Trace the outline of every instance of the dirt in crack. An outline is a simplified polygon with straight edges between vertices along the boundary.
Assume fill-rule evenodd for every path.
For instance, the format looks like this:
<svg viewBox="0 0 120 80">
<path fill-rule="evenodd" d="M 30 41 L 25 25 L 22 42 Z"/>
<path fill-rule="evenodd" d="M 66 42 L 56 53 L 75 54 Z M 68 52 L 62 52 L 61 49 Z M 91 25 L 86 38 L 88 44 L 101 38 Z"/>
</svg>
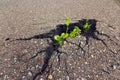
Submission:
<svg viewBox="0 0 120 80">
<path fill-rule="evenodd" d="M 15 39 L 16 40 L 20 40 L 20 41 L 24 40 L 39 39 L 50 38 L 52 42 L 48 44 L 50 45 L 43 50 L 37 52 L 35 56 L 34 56 L 29 59 L 33 59 L 37 56 L 38 56 L 39 53 L 41 53 L 45 52 L 46 54 L 44 58 L 44 64 L 43 64 L 41 69 L 40 72 L 39 72 L 34 75 L 32 80 L 36 80 L 37 77 L 42 75 L 45 71 L 48 66 L 49 66 L 49 62 L 53 54 L 57 52 L 58 53 L 59 53 L 58 57 L 59 59 L 58 61 L 60 61 L 60 53 L 61 54 L 64 52 L 60 51 L 59 50 L 60 47 L 56 45 L 56 41 L 54 40 L 54 36 L 57 35 L 59 35 L 64 32 L 65 34 L 66 30 L 66 25 L 64 24 L 61 24 L 57 25 L 57 28 L 50 31 L 50 32 L 37 35 L 35 35 L 31 37 L 27 38 L 23 38 Z M 109 48 L 106 43 L 105 43 L 103 39 L 100 39 L 97 35 L 106 36 L 104 37 L 106 37 L 112 41 L 110 38 L 110 36 L 106 34 L 100 33 L 96 28 L 96 26 L 97 20 L 93 19 L 89 19 L 88 22 L 91 26 L 89 30 L 85 31 L 83 28 L 84 23 L 85 25 L 86 19 L 81 19 L 83 20 L 79 20 L 79 21 L 74 23 L 70 23 L 69 27 L 68 28 L 68 33 L 70 33 L 74 28 L 74 26 L 78 26 L 81 30 L 81 35 L 85 37 L 86 38 L 85 45 L 83 47 L 79 44 L 78 44 L 71 42 L 70 42 L 66 40 L 66 42 L 73 44 L 74 44 L 79 47 L 78 48 L 78 49 L 82 49 L 80 50 L 84 52 L 84 56 L 86 52 L 87 53 L 86 49 L 85 51 L 84 48 L 87 44 L 88 46 L 89 40 L 89 38 L 92 38 L 96 40 L 101 41 L 102 45 L 103 43 L 104 45 L 107 49 L 113 53 L 115 52 L 110 49 Z M 11 40 L 10 38 L 7 38 L 6 41 Z M 96 35 L 95 33 L 96 33 L 98 34 Z"/>
</svg>

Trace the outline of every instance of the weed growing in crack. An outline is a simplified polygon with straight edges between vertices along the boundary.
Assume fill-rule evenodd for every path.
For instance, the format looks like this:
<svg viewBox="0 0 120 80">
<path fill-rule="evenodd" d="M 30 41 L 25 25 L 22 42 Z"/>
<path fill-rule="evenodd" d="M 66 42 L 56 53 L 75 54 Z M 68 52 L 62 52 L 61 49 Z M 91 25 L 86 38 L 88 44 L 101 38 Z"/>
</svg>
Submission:
<svg viewBox="0 0 120 80">
<path fill-rule="evenodd" d="M 80 34 L 81 34 L 81 30 L 78 26 L 74 26 L 74 28 L 72 32 L 68 33 L 68 29 L 70 28 L 68 28 L 70 24 L 70 20 L 71 22 L 70 18 L 67 18 L 66 21 L 66 33 L 62 33 L 61 35 L 55 35 L 54 38 L 56 41 L 58 46 L 59 46 L 63 45 L 65 40 L 70 37 L 70 38 L 74 38 Z M 88 24 L 86 22 L 85 28 L 88 29 Z"/>
<path fill-rule="evenodd" d="M 55 35 L 54 38 L 56 41 L 58 46 L 59 46 L 63 45 L 65 40 L 68 38 L 74 38 L 79 35 L 80 35 L 82 30 L 77 26 L 74 26 L 74 29 L 69 33 L 68 34 L 69 26 L 71 21 L 70 18 L 67 18 L 66 21 L 66 31 L 65 32 L 67 33 L 64 33 L 64 32 L 59 35 Z M 86 19 L 85 24 L 83 26 L 83 31 L 86 32 L 90 30 L 91 28 L 91 24 L 88 23 L 89 19 Z"/>
<path fill-rule="evenodd" d="M 83 28 L 85 31 L 90 30 L 91 24 L 88 23 L 88 19 L 89 20 L 87 17 L 86 22 L 83 26 Z"/>
<path fill-rule="evenodd" d="M 71 22 L 70 18 L 67 18 L 66 21 L 66 33 L 62 33 L 61 35 L 55 35 L 54 38 L 57 42 L 58 47 L 59 46 L 63 45 L 64 41 L 69 37 L 68 28 L 70 24 L 70 20 Z"/>
</svg>

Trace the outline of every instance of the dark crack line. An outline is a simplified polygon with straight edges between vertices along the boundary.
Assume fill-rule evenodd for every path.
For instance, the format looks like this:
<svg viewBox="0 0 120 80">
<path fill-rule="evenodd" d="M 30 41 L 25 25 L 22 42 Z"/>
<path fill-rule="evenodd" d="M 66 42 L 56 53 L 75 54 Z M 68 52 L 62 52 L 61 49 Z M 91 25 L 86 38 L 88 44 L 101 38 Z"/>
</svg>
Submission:
<svg viewBox="0 0 120 80">
<path fill-rule="evenodd" d="M 58 66 L 60 66 L 61 58 L 60 59 L 61 55 L 62 54 L 66 54 L 64 55 L 68 56 L 67 53 L 62 51 L 56 50 L 56 51 L 58 55 Z"/>
<path fill-rule="evenodd" d="M 77 53 L 79 50 L 80 48 L 83 52 L 83 56 L 85 56 L 85 53 L 88 53 L 83 49 L 85 48 L 80 46 L 81 44 L 82 43 L 77 44 L 69 41 L 67 39 L 66 42 L 77 46 L 79 48 L 75 49 L 77 50 L 76 55 L 79 55 Z"/>
<path fill-rule="evenodd" d="M 45 52 L 45 50 L 44 50 L 40 50 L 42 51 L 38 51 L 35 55 L 28 59 L 30 60 L 38 56 L 40 52 L 41 53 Z"/>
<path fill-rule="evenodd" d="M 58 47 L 54 45 L 53 46 L 53 42 L 50 47 L 49 45 L 45 50 L 46 52 L 46 56 L 44 58 L 44 63 L 40 71 L 40 73 L 39 71 L 36 75 L 35 73 L 35 77 L 34 75 L 32 80 L 35 80 L 36 78 L 44 73 L 49 64 L 49 62 L 51 58 L 55 51 L 56 53 L 58 49 Z"/>
</svg>

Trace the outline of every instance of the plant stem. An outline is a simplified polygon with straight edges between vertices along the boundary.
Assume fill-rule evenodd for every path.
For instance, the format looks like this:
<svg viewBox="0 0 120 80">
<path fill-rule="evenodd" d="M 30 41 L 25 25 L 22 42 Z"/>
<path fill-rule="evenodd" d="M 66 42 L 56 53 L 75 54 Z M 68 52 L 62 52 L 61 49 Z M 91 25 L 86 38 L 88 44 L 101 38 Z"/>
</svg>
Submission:
<svg viewBox="0 0 120 80">
<path fill-rule="evenodd" d="M 88 23 L 88 17 L 86 20 L 86 23 Z"/>
<path fill-rule="evenodd" d="M 67 25 L 66 33 L 68 33 L 68 27 Z"/>
</svg>

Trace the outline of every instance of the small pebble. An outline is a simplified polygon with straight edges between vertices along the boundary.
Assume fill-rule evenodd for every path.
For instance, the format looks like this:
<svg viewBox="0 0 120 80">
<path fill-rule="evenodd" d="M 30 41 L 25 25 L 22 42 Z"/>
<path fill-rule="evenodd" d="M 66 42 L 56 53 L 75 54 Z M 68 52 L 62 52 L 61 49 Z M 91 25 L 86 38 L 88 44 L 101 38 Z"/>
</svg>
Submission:
<svg viewBox="0 0 120 80">
<path fill-rule="evenodd" d="M 4 78 L 4 80 L 8 79 L 9 78 L 8 75 L 5 75 Z"/>
<path fill-rule="evenodd" d="M 40 43 L 41 44 L 43 44 L 42 40 Z"/>
<path fill-rule="evenodd" d="M 9 59 L 4 59 L 6 61 Z"/>
<path fill-rule="evenodd" d="M 88 64 L 88 62 L 85 62 L 85 64 Z"/>
<path fill-rule="evenodd" d="M 30 70 L 28 73 L 29 76 L 32 76 L 32 72 Z"/>
<path fill-rule="evenodd" d="M 45 80 L 42 78 L 38 79 L 41 80 Z"/>
<path fill-rule="evenodd" d="M 66 80 L 70 80 L 68 75 L 67 77 L 66 75 Z"/>
<path fill-rule="evenodd" d="M 58 80 L 62 80 L 60 77 Z"/>
<path fill-rule="evenodd" d="M 26 53 L 28 52 L 27 49 L 25 49 L 21 52 Z"/>
<path fill-rule="evenodd" d="M 94 58 L 94 55 L 91 55 L 91 58 Z"/>
<path fill-rule="evenodd" d="M 80 80 L 78 77 L 76 80 Z"/>
<path fill-rule="evenodd" d="M 87 80 L 87 79 L 82 77 L 81 80 Z"/>
<path fill-rule="evenodd" d="M 17 58 L 15 56 L 14 61 L 15 62 L 17 62 Z"/>
<path fill-rule="evenodd" d="M 81 45 L 84 45 L 84 42 L 81 41 L 81 43 L 80 41 Z"/>
<path fill-rule="evenodd" d="M 37 42 L 38 41 L 34 41 L 35 45 Z"/>
<path fill-rule="evenodd" d="M 114 70 L 118 68 L 117 67 L 116 65 L 113 65 L 113 68 Z"/>
<path fill-rule="evenodd" d="M 36 68 L 40 67 L 38 66 L 40 65 L 36 65 Z"/>
<path fill-rule="evenodd" d="M 50 74 L 48 77 L 48 79 L 52 80 L 53 78 L 54 77 Z"/>
<path fill-rule="evenodd" d="M 24 79 L 25 77 L 26 76 L 21 77 Z"/>
<path fill-rule="evenodd" d="M 0 73 L 0 75 L 3 75 L 3 73 Z"/>
</svg>

